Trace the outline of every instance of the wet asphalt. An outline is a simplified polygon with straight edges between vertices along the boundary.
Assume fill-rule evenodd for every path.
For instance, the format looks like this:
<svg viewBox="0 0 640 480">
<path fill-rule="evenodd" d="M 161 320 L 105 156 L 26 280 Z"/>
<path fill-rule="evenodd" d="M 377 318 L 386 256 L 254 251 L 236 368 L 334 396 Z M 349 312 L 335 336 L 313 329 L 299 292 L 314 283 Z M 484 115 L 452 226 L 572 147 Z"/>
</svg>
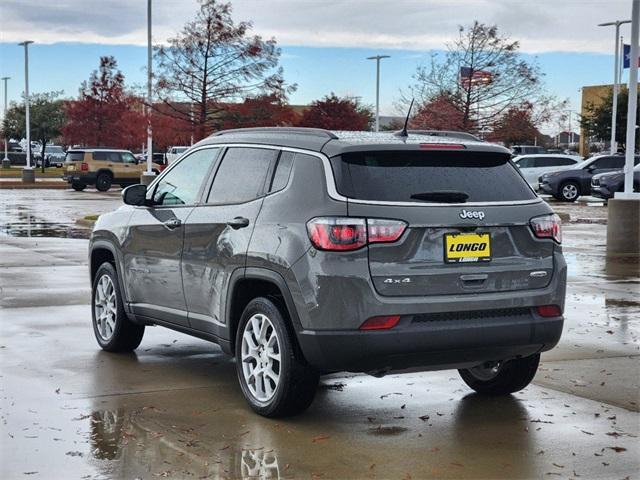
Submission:
<svg viewBox="0 0 640 480">
<path fill-rule="evenodd" d="M 525 478 L 640 478 L 640 273 L 637 266 L 624 261 L 608 265 L 605 259 L 606 208 L 602 203 L 585 201 L 574 205 L 552 204 L 565 217 L 564 248 L 570 266 L 565 331 L 559 347 L 543 355 L 543 362 L 533 384 L 520 393 L 504 398 L 483 398 L 471 392 L 453 371 L 398 375 L 377 379 L 362 375 L 339 374 L 324 378 L 314 403 L 305 414 L 289 419 L 271 420 L 258 417 L 247 408 L 236 381 L 233 361 L 212 344 L 158 327 L 148 328 L 140 348 L 133 354 L 109 354 L 98 350 L 90 324 L 86 229 L 76 224 L 75 219 L 119 207 L 119 194 L 46 190 L 0 190 L 0 478 L 60 479 L 77 478 L 310 478 L 314 479 Z"/>
</svg>

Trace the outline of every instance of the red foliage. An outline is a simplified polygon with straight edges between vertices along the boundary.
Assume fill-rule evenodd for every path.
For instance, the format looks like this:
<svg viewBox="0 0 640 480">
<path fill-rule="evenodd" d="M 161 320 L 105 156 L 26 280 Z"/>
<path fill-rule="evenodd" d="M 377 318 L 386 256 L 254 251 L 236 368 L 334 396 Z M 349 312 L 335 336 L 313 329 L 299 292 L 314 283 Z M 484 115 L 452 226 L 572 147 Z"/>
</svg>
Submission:
<svg viewBox="0 0 640 480">
<path fill-rule="evenodd" d="M 541 135 L 534 123 L 532 119 L 532 109 L 531 105 L 526 104 L 520 107 L 515 107 L 510 109 L 497 119 L 494 125 L 493 132 L 487 136 L 487 140 L 497 142 L 502 142 L 507 145 L 522 143 L 532 143 L 536 137 Z"/>
<path fill-rule="evenodd" d="M 154 110 L 152 116 L 153 142 L 153 149 L 157 152 L 166 151 L 170 146 L 181 145 L 186 146 L 191 145 L 194 132 L 193 125 L 189 122 L 183 119 L 175 118 L 166 115 L 161 112 L 163 105 L 154 105 Z"/>
<path fill-rule="evenodd" d="M 420 105 L 416 113 L 410 121 L 410 127 L 416 129 L 449 130 L 465 130 L 464 125 L 464 114 L 453 102 L 447 95 L 440 95 L 432 100 Z"/>
<path fill-rule="evenodd" d="M 62 129 L 64 143 L 68 145 L 79 145 L 110 146 L 124 148 L 135 148 L 142 144 L 146 129 L 146 118 L 143 113 L 143 106 L 139 100 L 125 91 L 124 82 L 124 77 L 121 72 L 117 70 L 117 63 L 113 57 L 101 57 L 99 70 L 92 73 L 89 82 L 84 82 L 81 87 L 79 99 L 66 102 L 64 107 L 67 120 L 66 124 Z"/>
<path fill-rule="evenodd" d="M 243 103 L 235 104 L 229 104 L 224 107 L 225 110 L 222 116 L 221 128 L 226 129 L 250 127 L 273 126 L 290 126 L 295 124 L 297 116 L 291 107 L 283 103 L 278 94 L 271 94 L 250 98 L 246 98 Z"/>
<path fill-rule="evenodd" d="M 314 101 L 308 109 L 304 111 L 303 115 L 298 122 L 298 126 L 321 128 L 332 130 L 345 130 L 360 131 L 369 130 L 373 119 L 373 115 L 370 109 L 361 105 L 357 101 L 346 98 L 339 98 L 333 93 L 321 99 Z"/>
</svg>

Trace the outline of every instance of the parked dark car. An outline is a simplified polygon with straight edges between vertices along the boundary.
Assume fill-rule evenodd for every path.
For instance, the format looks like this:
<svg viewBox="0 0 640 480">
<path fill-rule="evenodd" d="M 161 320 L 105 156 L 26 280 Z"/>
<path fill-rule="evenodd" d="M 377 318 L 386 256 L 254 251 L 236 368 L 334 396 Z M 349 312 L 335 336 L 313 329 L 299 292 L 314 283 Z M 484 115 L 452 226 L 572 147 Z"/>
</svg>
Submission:
<svg viewBox="0 0 640 480">
<path fill-rule="evenodd" d="M 612 198 L 616 192 L 622 192 L 624 189 L 624 179 L 625 175 L 623 169 L 615 172 L 598 174 L 593 176 L 591 182 L 591 195 L 606 200 Z M 634 172 L 633 191 L 638 192 L 640 191 L 640 163 L 634 167 Z"/>
<path fill-rule="evenodd" d="M 539 192 L 553 195 L 556 199 L 569 202 L 574 202 L 582 195 L 589 195 L 591 192 L 591 179 L 595 174 L 614 172 L 623 168 L 625 160 L 625 157 L 621 155 L 600 155 L 588 159 L 580 163 L 573 168 L 560 171 L 550 172 L 541 175 L 539 179 Z M 640 157 L 636 156 L 635 165 L 639 162 Z"/>
<path fill-rule="evenodd" d="M 259 128 L 220 132 L 196 144 L 148 185 L 132 185 L 123 191 L 124 207 L 98 217 L 90 240 L 93 328 L 100 347 L 111 352 L 130 352 L 139 346 L 147 325 L 160 325 L 220 344 L 223 351 L 236 357 L 236 371 L 243 395 L 254 410 L 265 416 L 290 415 L 304 410 L 314 398 L 320 374 L 340 371 L 365 372 L 380 376 L 392 371 L 457 369 L 468 386 L 484 395 L 506 395 L 523 389 L 535 376 L 541 353 L 555 347 L 562 333 L 567 267 L 562 253 L 560 221 L 549 206 L 533 192 L 510 160 L 510 152 L 501 146 L 456 138 L 364 132 L 331 132 L 317 129 Z"/>
</svg>

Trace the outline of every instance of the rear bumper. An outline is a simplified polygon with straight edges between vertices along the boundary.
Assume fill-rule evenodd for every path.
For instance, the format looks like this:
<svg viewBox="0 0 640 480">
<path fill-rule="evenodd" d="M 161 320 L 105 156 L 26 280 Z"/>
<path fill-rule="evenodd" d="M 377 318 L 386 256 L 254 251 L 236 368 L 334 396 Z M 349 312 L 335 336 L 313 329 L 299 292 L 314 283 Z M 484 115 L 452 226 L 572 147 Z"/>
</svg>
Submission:
<svg viewBox="0 0 640 480">
<path fill-rule="evenodd" d="M 306 359 L 313 366 L 324 371 L 381 372 L 412 369 L 425 370 L 438 370 L 456 368 L 467 368 L 489 360 L 503 360 L 527 356 L 553 348 L 559 341 L 563 326 L 563 317 L 545 318 L 531 314 L 488 318 L 417 322 L 406 316 L 394 329 L 383 331 L 298 331 L 298 338 Z"/>
<path fill-rule="evenodd" d="M 77 183 L 81 184 L 90 185 L 95 184 L 96 178 L 95 173 L 89 173 L 83 174 L 79 172 L 72 173 L 66 173 L 61 177 L 70 184 Z"/>
</svg>

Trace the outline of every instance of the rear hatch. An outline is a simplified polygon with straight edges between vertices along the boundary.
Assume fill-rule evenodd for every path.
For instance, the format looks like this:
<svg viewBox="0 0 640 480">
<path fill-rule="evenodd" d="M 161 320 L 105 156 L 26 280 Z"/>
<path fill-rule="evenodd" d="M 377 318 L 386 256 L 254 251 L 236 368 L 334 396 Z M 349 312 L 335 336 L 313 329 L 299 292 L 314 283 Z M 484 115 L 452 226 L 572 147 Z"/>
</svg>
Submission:
<svg viewBox="0 0 640 480">
<path fill-rule="evenodd" d="M 81 170 L 81 164 L 84 160 L 85 152 L 77 150 L 75 151 L 69 151 L 66 153 L 63 167 L 65 172 L 69 173 Z"/>
<path fill-rule="evenodd" d="M 403 220 L 409 226 L 397 242 L 371 244 L 367 247 L 372 281 L 379 294 L 387 296 L 422 296 L 514 291 L 545 287 L 553 275 L 553 240 L 535 238 L 529 224 L 530 218 L 550 213 L 548 207 L 538 199 L 509 159 L 509 154 L 500 152 L 446 151 L 423 151 L 415 150 L 349 152 L 331 159 L 338 191 L 348 198 L 348 216 Z"/>
</svg>

